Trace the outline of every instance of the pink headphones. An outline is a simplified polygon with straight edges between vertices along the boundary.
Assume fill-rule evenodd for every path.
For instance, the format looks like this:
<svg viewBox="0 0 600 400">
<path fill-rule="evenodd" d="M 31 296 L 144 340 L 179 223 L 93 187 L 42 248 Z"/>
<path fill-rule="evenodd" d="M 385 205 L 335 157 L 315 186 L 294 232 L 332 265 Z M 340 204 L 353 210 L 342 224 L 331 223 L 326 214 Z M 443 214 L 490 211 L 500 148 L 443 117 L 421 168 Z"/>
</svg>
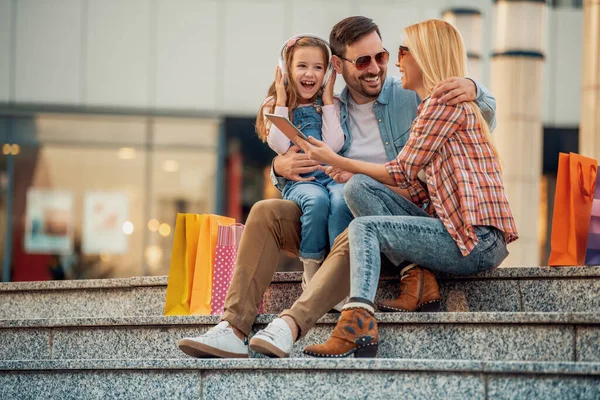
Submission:
<svg viewBox="0 0 600 400">
<path fill-rule="evenodd" d="M 282 45 L 279 56 L 279 66 L 281 70 L 284 77 L 284 83 L 287 84 L 288 82 L 286 74 L 285 56 L 285 52 L 287 48 L 293 46 L 299 38 L 308 37 L 314 38 L 321 41 L 325 44 L 328 51 L 328 66 L 326 70 L 323 82 L 322 87 L 326 86 L 334 70 L 333 66 L 331 62 L 332 52 L 329 43 L 324 39 L 320 36 L 308 33 L 301 34 L 295 35 L 290 38 Z"/>
</svg>

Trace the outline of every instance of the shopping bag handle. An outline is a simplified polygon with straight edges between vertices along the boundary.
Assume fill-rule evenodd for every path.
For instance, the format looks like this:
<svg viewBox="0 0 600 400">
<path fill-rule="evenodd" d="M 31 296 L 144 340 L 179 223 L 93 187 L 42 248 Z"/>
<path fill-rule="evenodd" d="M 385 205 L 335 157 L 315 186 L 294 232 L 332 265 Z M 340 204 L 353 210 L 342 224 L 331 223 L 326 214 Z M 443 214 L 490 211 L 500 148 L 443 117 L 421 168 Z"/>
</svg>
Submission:
<svg viewBox="0 0 600 400">
<path fill-rule="evenodd" d="M 236 245 L 240 242 L 241 235 L 238 235 L 238 229 L 234 229 L 238 227 L 244 228 L 244 225 L 240 223 L 229 224 L 227 225 L 222 225 L 218 222 L 219 234 L 217 240 L 217 244 L 221 246 L 229 246 Z"/>
<path fill-rule="evenodd" d="M 224 225 L 222 224 L 218 221 L 217 222 L 218 226 L 228 227 L 235 226 L 244 226 L 244 224 L 240 223 L 236 223 Z"/>
<path fill-rule="evenodd" d="M 590 165 L 590 179 L 591 181 L 589 185 L 586 185 L 584 181 L 583 166 L 581 162 L 578 162 L 579 175 L 580 187 L 582 192 L 584 196 L 589 198 L 590 200 L 594 198 L 593 197 L 595 190 L 596 179 L 597 171 L 597 166 L 593 165 Z"/>
</svg>

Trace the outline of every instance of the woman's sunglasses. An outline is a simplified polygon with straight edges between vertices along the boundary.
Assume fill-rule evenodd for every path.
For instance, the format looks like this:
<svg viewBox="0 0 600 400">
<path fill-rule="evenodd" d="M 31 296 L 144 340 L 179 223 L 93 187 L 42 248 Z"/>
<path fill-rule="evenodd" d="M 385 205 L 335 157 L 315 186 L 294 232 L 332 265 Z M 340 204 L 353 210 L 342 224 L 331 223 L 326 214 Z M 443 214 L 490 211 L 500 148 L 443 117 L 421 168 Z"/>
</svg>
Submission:
<svg viewBox="0 0 600 400">
<path fill-rule="evenodd" d="M 401 45 L 399 46 L 398 57 L 398 62 L 409 52 L 409 48 L 405 46 Z"/>
<path fill-rule="evenodd" d="M 378 66 L 382 66 L 386 65 L 389 60 L 389 52 L 385 49 L 378 53 L 373 56 L 369 55 L 360 56 L 353 60 L 348 59 L 338 55 L 338 57 L 344 60 L 354 64 L 358 71 L 367 69 L 371 63 L 373 58 Z"/>
</svg>

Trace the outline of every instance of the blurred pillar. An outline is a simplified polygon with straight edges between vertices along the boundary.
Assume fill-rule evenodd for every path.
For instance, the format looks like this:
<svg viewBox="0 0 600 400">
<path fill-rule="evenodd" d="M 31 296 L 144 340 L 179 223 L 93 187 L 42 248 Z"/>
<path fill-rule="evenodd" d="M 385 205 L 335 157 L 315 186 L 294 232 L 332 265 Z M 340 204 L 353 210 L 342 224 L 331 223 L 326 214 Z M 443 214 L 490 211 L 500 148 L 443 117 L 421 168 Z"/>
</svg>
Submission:
<svg viewBox="0 0 600 400">
<path fill-rule="evenodd" d="M 214 212 L 218 215 L 223 215 L 226 210 L 225 200 L 226 196 L 226 172 L 227 164 L 226 166 L 227 150 L 227 131 L 225 121 L 221 119 L 219 126 L 218 134 L 217 157 L 215 192 L 215 201 Z"/>
<path fill-rule="evenodd" d="M 511 266 L 540 266 L 540 223 L 540 182 L 542 170 L 543 130 L 541 113 L 542 95 L 542 71 L 544 60 L 542 50 L 546 17 L 546 6 L 545 1 L 496 0 L 495 5 L 495 32 L 491 65 L 491 89 L 497 100 L 497 126 L 492 136 L 499 153 L 503 170 L 504 183 L 521 239 L 509 246 L 510 256 L 505 260 L 504 265 Z"/>
<path fill-rule="evenodd" d="M 230 142 L 227 160 L 227 211 L 225 215 L 234 219 L 238 222 L 243 222 L 242 207 L 242 178 L 243 160 L 239 140 L 233 138 Z"/>
<path fill-rule="evenodd" d="M 581 120 L 579 134 L 579 152 L 584 155 L 590 157 L 600 160 L 600 0 L 584 0 L 583 5 L 583 60 L 582 83 Z"/>
<path fill-rule="evenodd" d="M 482 53 L 482 16 L 479 10 L 472 8 L 453 8 L 443 11 L 442 15 L 444 20 L 457 28 L 463 37 L 465 44 L 468 57 L 468 77 L 481 82 L 483 73 L 482 72 L 483 64 L 481 55 Z"/>
</svg>

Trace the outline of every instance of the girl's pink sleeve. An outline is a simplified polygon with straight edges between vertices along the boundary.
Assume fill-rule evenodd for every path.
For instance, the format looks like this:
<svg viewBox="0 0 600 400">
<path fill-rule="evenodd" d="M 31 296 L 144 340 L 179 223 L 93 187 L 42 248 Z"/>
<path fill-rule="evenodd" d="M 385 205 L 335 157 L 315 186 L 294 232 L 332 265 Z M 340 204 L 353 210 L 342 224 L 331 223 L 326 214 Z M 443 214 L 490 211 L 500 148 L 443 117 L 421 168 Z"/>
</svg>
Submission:
<svg viewBox="0 0 600 400">
<path fill-rule="evenodd" d="M 290 146 L 291 142 L 276 126 L 269 121 L 265 118 L 266 119 L 265 123 L 267 123 L 269 127 L 269 133 L 267 137 L 267 142 L 272 149 L 276 152 L 281 155 L 286 153 Z M 288 107 L 276 106 L 273 114 L 288 117 Z"/>
<path fill-rule="evenodd" d="M 321 107 L 323 111 L 322 116 L 322 138 L 324 143 L 325 143 L 336 153 L 341 150 L 345 140 L 345 136 L 340 121 L 340 104 L 338 99 L 334 99 L 334 104 Z"/>
</svg>

